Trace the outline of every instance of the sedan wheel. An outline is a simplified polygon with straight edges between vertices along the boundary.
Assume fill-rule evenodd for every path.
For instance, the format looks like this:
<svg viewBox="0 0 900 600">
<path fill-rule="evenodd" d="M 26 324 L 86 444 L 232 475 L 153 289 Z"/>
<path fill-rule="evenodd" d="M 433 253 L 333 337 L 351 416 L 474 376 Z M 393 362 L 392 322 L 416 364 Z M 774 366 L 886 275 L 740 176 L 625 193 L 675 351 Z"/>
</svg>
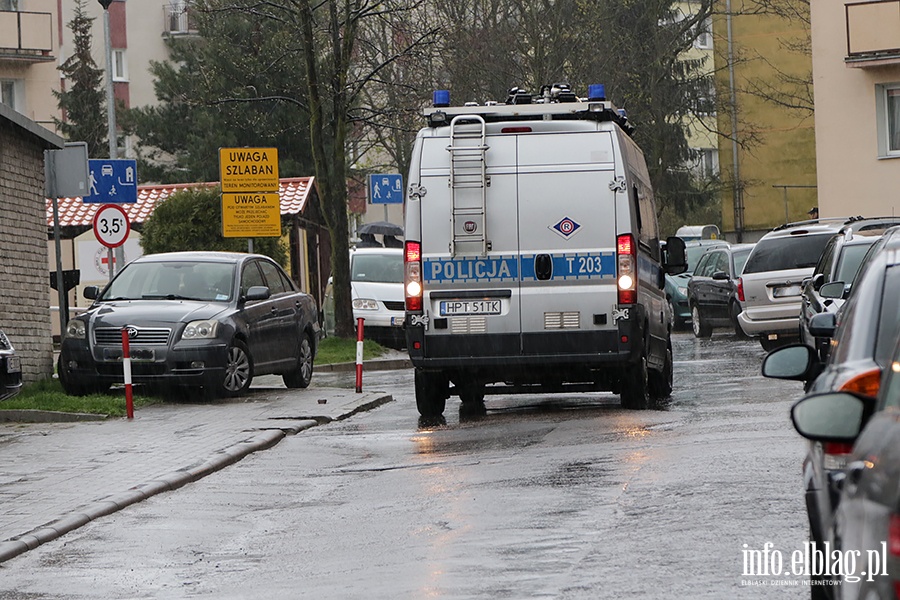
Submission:
<svg viewBox="0 0 900 600">
<path fill-rule="evenodd" d="M 712 330 L 711 326 L 702 319 L 702 315 L 697 306 L 693 305 L 691 308 L 692 322 L 692 329 L 696 338 L 707 338 L 711 336 Z"/>
<path fill-rule="evenodd" d="M 308 387 L 311 381 L 313 370 L 313 362 L 314 360 L 311 341 L 308 334 L 304 334 L 301 339 L 299 351 L 298 364 L 295 370 L 283 374 L 282 376 L 285 386 L 292 389 Z"/>
<path fill-rule="evenodd" d="M 210 396 L 235 397 L 244 393 L 249 387 L 252 380 L 253 369 L 251 356 L 245 343 L 239 340 L 234 340 L 227 350 L 227 356 L 224 375 L 221 382 L 207 390 Z"/>
</svg>

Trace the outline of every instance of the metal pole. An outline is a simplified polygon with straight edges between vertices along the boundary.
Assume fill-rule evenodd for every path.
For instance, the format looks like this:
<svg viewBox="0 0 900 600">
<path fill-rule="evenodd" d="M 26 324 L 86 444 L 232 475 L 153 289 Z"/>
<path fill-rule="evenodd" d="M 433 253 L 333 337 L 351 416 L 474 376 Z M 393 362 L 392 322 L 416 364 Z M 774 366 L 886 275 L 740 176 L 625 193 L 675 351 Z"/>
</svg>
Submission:
<svg viewBox="0 0 900 600">
<path fill-rule="evenodd" d="M 117 140 L 113 72 L 113 63 L 111 43 L 110 20 L 108 7 L 109 3 L 100 2 L 104 7 L 104 28 L 106 59 L 106 90 L 107 96 L 108 130 L 109 154 L 110 159 L 117 159 Z"/>
<path fill-rule="evenodd" d="M 726 0 L 727 46 L 727 55 L 729 75 L 731 123 L 732 158 L 733 166 L 733 200 L 734 222 L 737 241 L 742 243 L 744 226 L 743 219 L 743 212 L 742 193 L 740 183 L 740 177 L 737 128 L 737 107 L 735 83 L 731 0 Z"/>
</svg>

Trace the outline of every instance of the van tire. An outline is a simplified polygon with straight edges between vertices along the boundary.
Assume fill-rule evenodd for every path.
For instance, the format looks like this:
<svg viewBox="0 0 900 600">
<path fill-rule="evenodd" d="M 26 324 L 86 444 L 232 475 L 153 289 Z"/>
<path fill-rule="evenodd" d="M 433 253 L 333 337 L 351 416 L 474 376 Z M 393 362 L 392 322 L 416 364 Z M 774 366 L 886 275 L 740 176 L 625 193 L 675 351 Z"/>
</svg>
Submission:
<svg viewBox="0 0 900 600">
<path fill-rule="evenodd" d="M 449 382 L 443 374 L 427 372 L 416 368 L 414 378 L 417 409 L 422 417 L 441 417 L 444 411 L 449 387 Z"/>
<path fill-rule="evenodd" d="M 635 410 L 646 410 L 650 405 L 649 382 L 649 371 L 646 356 L 642 354 L 637 364 L 627 367 L 626 371 L 621 383 L 620 395 L 622 407 L 626 409 Z"/>
<path fill-rule="evenodd" d="M 663 400 L 671 396 L 673 388 L 673 379 L 674 363 L 671 342 L 668 342 L 662 371 L 650 371 L 649 376 L 650 393 L 653 400 Z"/>
</svg>

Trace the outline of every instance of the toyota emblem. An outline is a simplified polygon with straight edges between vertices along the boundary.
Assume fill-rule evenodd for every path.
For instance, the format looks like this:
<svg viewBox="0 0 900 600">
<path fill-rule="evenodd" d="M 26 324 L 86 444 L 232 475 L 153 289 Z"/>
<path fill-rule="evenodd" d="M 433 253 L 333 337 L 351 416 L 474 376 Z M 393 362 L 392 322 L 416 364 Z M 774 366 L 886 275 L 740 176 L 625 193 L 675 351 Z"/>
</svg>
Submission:
<svg viewBox="0 0 900 600">
<path fill-rule="evenodd" d="M 129 339 L 134 339 L 138 336 L 139 330 L 135 327 L 131 326 L 127 326 L 125 330 Z"/>
</svg>

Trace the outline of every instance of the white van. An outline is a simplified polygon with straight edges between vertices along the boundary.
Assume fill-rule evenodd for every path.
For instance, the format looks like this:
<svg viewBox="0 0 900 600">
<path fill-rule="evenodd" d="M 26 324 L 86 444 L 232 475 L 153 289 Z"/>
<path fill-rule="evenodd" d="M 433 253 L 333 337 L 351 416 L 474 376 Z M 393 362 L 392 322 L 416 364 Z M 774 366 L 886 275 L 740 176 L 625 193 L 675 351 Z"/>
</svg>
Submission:
<svg viewBox="0 0 900 600">
<path fill-rule="evenodd" d="M 417 407 L 425 418 L 442 415 L 447 397 L 458 394 L 465 408 L 483 408 L 484 394 L 606 390 L 620 393 L 623 407 L 641 409 L 670 394 L 672 383 L 671 319 L 664 294 L 664 270 L 653 194 L 643 154 L 629 136 L 630 124 L 603 96 L 602 86 L 592 86 L 589 100 L 580 100 L 563 85 L 546 88 L 538 103 L 516 88 L 506 103 L 450 107 L 448 92 L 435 92 L 435 106 L 424 111 L 428 125 L 418 133 L 412 156 L 405 209 L 405 295 L 408 350 L 414 367 Z M 666 247 L 672 274 L 684 271 L 684 243 L 671 237 Z"/>
</svg>

